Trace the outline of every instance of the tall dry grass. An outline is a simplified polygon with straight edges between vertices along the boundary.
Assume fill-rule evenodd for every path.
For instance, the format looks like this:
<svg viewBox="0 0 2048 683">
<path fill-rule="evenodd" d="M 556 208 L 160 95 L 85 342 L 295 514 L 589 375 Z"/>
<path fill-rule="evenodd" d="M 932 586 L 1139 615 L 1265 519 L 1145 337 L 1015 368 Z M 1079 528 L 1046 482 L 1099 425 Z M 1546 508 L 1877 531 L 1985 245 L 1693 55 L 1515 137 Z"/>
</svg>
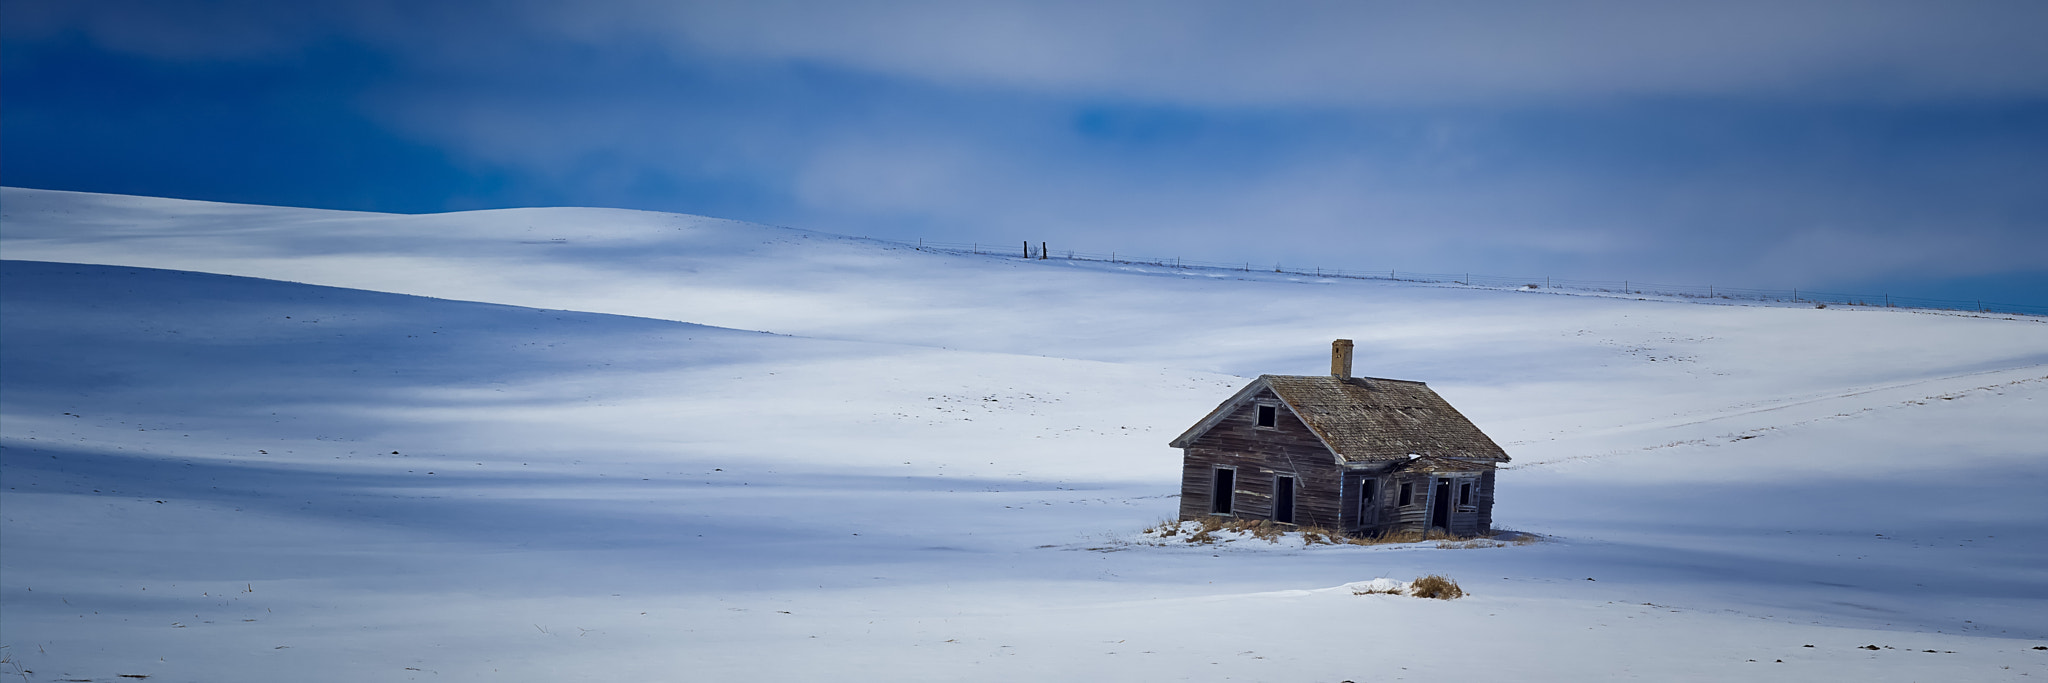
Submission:
<svg viewBox="0 0 2048 683">
<path fill-rule="evenodd" d="M 1490 536 L 1476 537 L 1457 536 L 1439 529 L 1390 531 L 1377 534 L 1352 536 L 1319 526 L 1279 524 L 1271 521 L 1209 516 L 1191 520 L 1163 520 L 1144 530 L 1144 534 L 1162 542 L 1178 538 L 1191 545 L 1208 545 L 1235 539 L 1219 536 L 1233 533 L 1238 539 L 1247 536 L 1276 544 L 1290 534 L 1298 535 L 1305 546 L 1343 544 L 1365 546 L 1416 543 L 1435 541 L 1438 548 L 1452 549 L 1492 548 L 1535 543 L 1545 539 L 1541 535 L 1499 529 Z"/>
<path fill-rule="evenodd" d="M 1408 594 L 1413 597 L 1449 600 L 1463 597 L 1467 595 L 1455 581 L 1447 577 L 1434 574 L 1418 578 L 1409 585 Z"/>
</svg>

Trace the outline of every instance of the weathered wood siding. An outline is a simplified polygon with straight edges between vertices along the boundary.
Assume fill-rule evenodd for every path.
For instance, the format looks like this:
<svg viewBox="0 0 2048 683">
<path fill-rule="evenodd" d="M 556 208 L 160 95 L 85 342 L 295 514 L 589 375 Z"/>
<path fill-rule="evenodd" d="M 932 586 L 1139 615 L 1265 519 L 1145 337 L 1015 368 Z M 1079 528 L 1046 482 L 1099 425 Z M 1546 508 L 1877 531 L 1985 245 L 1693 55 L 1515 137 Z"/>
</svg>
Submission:
<svg viewBox="0 0 2048 683">
<path fill-rule="evenodd" d="M 1181 519 L 1193 519 L 1211 515 L 1214 469 L 1229 466 L 1237 469 L 1233 514 L 1234 518 L 1260 520 L 1272 518 L 1275 475 L 1290 475 L 1296 478 L 1295 524 L 1341 529 L 1342 473 L 1333 456 L 1317 437 L 1268 390 L 1263 390 L 1185 447 Z M 1280 406 L 1274 428 L 1256 427 L 1257 407 L 1262 402 Z"/>
<path fill-rule="evenodd" d="M 1385 473 L 1375 470 L 1365 471 L 1354 469 L 1345 473 L 1345 480 L 1341 504 L 1341 529 L 1348 534 L 1356 534 L 1363 530 L 1375 528 L 1387 513 L 1383 490 Z"/>
<path fill-rule="evenodd" d="M 1383 466 L 1379 471 L 1369 471 L 1362 474 L 1360 485 L 1354 491 L 1354 497 L 1349 501 L 1355 510 L 1353 519 L 1347 527 L 1348 532 L 1356 534 L 1371 534 L 1401 526 L 1403 508 L 1398 505 L 1399 484 L 1406 478 L 1383 470 L 1390 469 Z M 1365 493 L 1364 488 L 1368 480 L 1374 488 L 1369 511 L 1361 505 Z"/>
<path fill-rule="evenodd" d="M 1431 478 L 1426 475 L 1406 473 L 1391 478 L 1394 485 L 1390 492 L 1390 504 L 1395 506 L 1393 514 L 1389 522 L 1383 523 L 1383 528 L 1391 530 L 1423 530 L 1427 528 L 1431 490 L 1430 491 Z M 1409 504 L 1400 506 L 1398 497 L 1399 487 L 1403 483 L 1413 484 L 1413 489 Z"/>
<path fill-rule="evenodd" d="M 1492 512 L 1494 501 L 1496 471 L 1489 469 L 1481 474 L 1480 496 L 1477 517 L 1480 534 L 1492 534 Z"/>
<path fill-rule="evenodd" d="M 1425 531 L 1429 529 L 1438 479 L 1451 480 L 1448 531 L 1458 535 L 1481 535 L 1490 532 L 1493 472 L 1487 471 L 1465 476 L 1445 476 L 1426 473 L 1388 472 L 1399 464 L 1390 462 L 1387 467 L 1375 469 L 1353 469 L 1347 473 L 1343 499 L 1342 529 L 1351 534 L 1366 535 L 1397 531 Z M 1467 483 L 1474 487 L 1471 505 L 1458 505 L 1459 486 Z M 1403 483 L 1414 486 L 1409 505 L 1400 505 L 1400 488 Z M 1364 505 L 1367 481 L 1374 487 L 1370 505 Z"/>
</svg>

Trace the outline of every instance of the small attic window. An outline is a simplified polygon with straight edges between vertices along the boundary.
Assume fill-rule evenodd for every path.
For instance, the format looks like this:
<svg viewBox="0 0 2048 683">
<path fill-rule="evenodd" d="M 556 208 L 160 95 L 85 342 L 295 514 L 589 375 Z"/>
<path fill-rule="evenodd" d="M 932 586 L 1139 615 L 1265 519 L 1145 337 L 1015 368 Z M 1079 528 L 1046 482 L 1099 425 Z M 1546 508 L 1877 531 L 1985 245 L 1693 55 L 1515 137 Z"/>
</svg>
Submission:
<svg viewBox="0 0 2048 683">
<path fill-rule="evenodd" d="M 1277 406 L 1270 404 L 1259 404 L 1256 408 L 1256 423 L 1257 427 L 1266 428 L 1274 428 L 1277 424 Z"/>
</svg>

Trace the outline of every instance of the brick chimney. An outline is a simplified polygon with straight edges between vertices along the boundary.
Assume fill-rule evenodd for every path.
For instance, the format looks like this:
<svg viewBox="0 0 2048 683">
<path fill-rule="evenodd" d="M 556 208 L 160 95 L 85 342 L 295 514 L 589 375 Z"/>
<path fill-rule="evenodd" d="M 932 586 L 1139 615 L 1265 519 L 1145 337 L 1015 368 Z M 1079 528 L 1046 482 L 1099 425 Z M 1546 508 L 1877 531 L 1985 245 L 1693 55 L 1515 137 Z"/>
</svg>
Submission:
<svg viewBox="0 0 2048 683">
<path fill-rule="evenodd" d="M 1347 380 L 1352 375 L 1353 341 L 1348 339 L 1338 339 L 1333 341 L 1331 356 L 1331 376 Z"/>
</svg>

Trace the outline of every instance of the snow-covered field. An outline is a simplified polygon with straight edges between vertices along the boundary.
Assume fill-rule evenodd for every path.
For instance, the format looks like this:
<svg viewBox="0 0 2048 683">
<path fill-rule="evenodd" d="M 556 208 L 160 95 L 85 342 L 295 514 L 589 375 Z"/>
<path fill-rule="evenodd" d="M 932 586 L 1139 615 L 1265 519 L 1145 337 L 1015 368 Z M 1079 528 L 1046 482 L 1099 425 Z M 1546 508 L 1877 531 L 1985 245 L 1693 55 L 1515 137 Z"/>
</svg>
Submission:
<svg viewBox="0 0 2048 683">
<path fill-rule="evenodd" d="M 11 189 L 0 194 L 0 672 L 34 681 L 508 680 L 2035 680 L 2047 673 L 2048 587 L 2048 319 L 1895 310 L 1735 306 L 919 252 L 884 243 L 689 216 L 599 209 L 536 209 L 397 216 Z M 1501 478 L 1497 523 L 1551 540 L 1496 548 L 1153 543 L 1139 532 L 1175 512 L 1179 453 L 1164 444 L 1256 373 L 1317 374 L 1333 337 L 1357 339 L 1361 374 L 1428 381 L 1517 458 Z M 1453 602 L 1353 593 L 1346 583 L 1448 574 L 1473 595 Z"/>
</svg>

